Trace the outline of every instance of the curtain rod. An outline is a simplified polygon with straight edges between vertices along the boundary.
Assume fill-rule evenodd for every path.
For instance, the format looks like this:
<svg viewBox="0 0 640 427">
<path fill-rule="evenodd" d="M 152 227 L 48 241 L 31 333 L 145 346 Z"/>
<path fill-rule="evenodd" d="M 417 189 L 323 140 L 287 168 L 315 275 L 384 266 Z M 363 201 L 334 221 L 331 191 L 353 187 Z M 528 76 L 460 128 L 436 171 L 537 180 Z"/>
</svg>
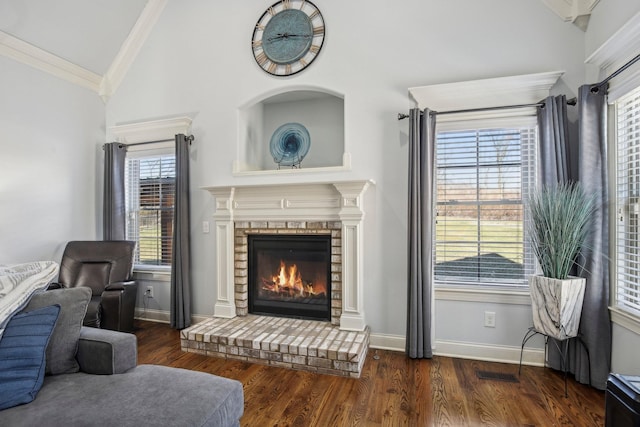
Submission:
<svg viewBox="0 0 640 427">
<path fill-rule="evenodd" d="M 126 144 L 124 142 L 122 145 L 127 147 L 131 146 L 135 146 L 151 144 L 165 142 L 169 142 L 176 141 L 173 139 L 166 139 L 162 140 L 148 141 L 142 142 Z"/>
<path fill-rule="evenodd" d="M 128 144 L 122 143 L 119 145 L 128 147 L 130 146 L 134 146 L 150 144 L 166 142 L 175 142 L 175 138 L 171 139 L 167 139 L 150 141 L 139 142 L 137 143 L 132 143 Z M 187 141 L 190 143 L 194 140 L 194 136 L 192 135 L 188 135 L 190 136 L 186 136 Z"/>
<path fill-rule="evenodd" d="M 616 77 L 634 64 L 640 60 L 640 54 L 637 55 L 615 71 L 610 75 L 600 82 L 593 85 L 590 90 L 594 93 L 597 93 L 599 89 L 607 84 L 611 80 Z"/>
<path fill-rule="evenodd" d="M 543 107 L 545 103 L 541 102 L 537 102 L 539 103 L 512 105 L 506 106 L 484 107 L 471 109 L 453 110 L 438 112 L 433 110 L 430 114 L 439 115 L 454 114 L 476 112 L 494 110 L 513 109 L 517 108 L 538 107 Z M 404 113 L 398 113 L 398 120 L 402 120 L 409 117 L 409 115 Z M 566 101 L 568 105 L 575 105 L 577 101 L 576 98 L 572 98 Z"/>
</svg>

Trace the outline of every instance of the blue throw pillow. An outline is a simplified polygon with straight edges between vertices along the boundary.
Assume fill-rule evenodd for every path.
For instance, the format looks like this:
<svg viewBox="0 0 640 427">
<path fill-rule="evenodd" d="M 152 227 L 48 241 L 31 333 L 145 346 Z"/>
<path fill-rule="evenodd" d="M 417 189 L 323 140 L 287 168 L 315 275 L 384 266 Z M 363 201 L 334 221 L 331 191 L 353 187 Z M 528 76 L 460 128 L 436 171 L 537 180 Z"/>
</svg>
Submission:
<svg viewBox="0 0 640 427">
<path fill-rule="evenodd" d="M 0 342 L 0 410 L 31 402 L 35 397 L 43 384 L 46 360 L 45 351 L 60 311 L 60 305 L 53 305 L 13 316 L 7 325 Z"/>
</svg>

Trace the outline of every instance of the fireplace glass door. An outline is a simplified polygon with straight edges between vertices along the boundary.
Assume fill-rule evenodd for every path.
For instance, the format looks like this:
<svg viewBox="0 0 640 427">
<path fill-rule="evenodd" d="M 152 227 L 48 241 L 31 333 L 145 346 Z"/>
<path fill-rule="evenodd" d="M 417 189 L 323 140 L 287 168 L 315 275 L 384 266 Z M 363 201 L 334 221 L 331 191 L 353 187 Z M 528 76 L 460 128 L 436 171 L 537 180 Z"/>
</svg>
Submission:
<svg viewBox="0 0 640 427">
<path fill-rule="evenodd" d="M 248 253 L 249 313 L 320 320 L 330 320 L 331 287 L 331 235 L 249 235 L 248 240 Z"/>
</svg>

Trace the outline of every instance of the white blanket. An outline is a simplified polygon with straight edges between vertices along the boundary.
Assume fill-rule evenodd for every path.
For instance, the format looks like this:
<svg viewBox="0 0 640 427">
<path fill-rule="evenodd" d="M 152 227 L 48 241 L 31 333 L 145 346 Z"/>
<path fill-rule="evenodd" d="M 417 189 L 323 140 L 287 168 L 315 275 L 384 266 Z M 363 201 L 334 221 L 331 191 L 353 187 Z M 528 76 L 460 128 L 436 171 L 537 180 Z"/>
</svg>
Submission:
<svg viewBox="0 0 640 427">
<path fill-rule="evenodd" d="M 56 277 L 59 268 L 58 264 L 52 261 L 38 261 L 29 263 L 10 265 L 0 265 L 0 338 L 1 338 L 7 323 L 13 315 L 21 309 L 27 304 L 33 293 L 40 291 L 46 288 L 51 281 Z"/>
</svg>

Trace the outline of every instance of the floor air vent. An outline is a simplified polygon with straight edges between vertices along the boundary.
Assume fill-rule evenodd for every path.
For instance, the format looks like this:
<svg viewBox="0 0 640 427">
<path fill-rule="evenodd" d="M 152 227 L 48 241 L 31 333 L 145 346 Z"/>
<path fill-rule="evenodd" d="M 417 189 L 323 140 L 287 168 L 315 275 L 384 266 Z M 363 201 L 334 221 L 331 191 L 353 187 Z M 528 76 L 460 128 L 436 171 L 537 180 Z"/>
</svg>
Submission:
<svg viewBox="0 0 640 427">
<path fill-rule="evenodd" d="M 511 374 L 488 371 L 484 371 L 478 370 L 476 372 L 478 379 L 492 380 L 508 382 L 517 383 L 519 382 L 515 375 Z"/>
</svg>

